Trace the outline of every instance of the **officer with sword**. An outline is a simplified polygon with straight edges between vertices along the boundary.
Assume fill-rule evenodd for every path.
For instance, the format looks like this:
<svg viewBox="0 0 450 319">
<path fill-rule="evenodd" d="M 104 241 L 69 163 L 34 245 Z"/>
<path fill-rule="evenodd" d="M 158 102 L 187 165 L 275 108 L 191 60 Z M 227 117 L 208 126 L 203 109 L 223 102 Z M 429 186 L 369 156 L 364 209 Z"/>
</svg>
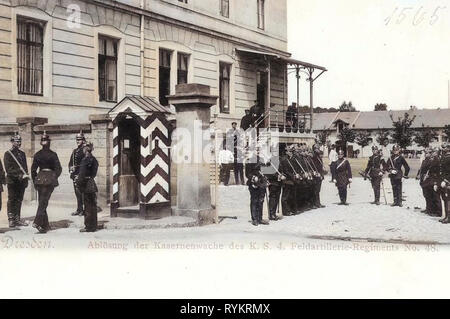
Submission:
<svg viewBox="0 0 450 319">
<path fill-rule="evenodd" d="M 392 154 L 387 162 L 387 169 L 391 182 L 393 192 L 394 202 L 390 206 L 397 206 L 402 207 L 402 178 L 407 179 L 409 174 L 410 168 L 404 157 L 401 155 L 399 146 L 395 145 L 392 150 Z M 402 168 L 406 171 L 403 174 Z"/>
<path fill-rule="evenodd" d="M 374 201 L 370 204 L 380 205 L 380 187 L 382 182 L 384 169 L 386 168 L 386 164 L 384 160 L 381 156 L 380 151 L 376 146 L 372 147 L 373 154 L 369 159 L 367 166 L 365 170 L 361 175 L 363 176 L 365 181 L 369 177 L 374 193 Z"/>
<path fill-rule="evenodd" d="M 29 179 L 26 157 L 25 153 L 20 149 L 22 140 L 20 135 L 17 133 L 11 138 L 12 148 L 4 153 L 4 160 L 6 175 L 6 180 L 8 192 L 7 213 L 8 217 L 9 227 L 12 228 L 29 225 L 25 222 L 20 219 L 21 212 L 21 208 L 25 190 L 27 188 Z"/>
</svg>

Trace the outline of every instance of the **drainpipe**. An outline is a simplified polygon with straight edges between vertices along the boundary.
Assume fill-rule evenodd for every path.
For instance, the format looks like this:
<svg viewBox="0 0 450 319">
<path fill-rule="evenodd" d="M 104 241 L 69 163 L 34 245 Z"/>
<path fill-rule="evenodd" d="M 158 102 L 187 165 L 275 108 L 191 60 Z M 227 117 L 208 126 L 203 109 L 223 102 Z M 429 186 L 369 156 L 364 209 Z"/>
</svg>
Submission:
<svg viewBox="0 0 450 319">
<path fill-rule="evenodd" d="M 145 18 L 143 12 L 145 7 L 144 2 L 144 0 L 141 0 L 140 5 L 140 9 L 142 10 L 141 14 L 140 33 L 140 78 L 141 76 L 140 83 L 140 93 L 141 97 L 144 97 L 144 60 L 145 40 L 144 36 L 145 22 Z"/>
</svg>

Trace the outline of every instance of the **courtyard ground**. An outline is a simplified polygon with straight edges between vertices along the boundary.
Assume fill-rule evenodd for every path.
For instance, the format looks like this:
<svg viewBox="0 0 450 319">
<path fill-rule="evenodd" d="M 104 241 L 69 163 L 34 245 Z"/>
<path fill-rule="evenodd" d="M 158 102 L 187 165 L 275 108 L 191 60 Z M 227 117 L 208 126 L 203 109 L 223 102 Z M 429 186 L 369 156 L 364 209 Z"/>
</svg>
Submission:
<svg viewBox="0 0 450 319">
<path fill-rule="evenodd" d="M 102 248 L 132 247 L 135 242 L 147 243 L 148 248 L 160 249 L 185 248 L 216 249 L 218 245 L 225 249 L 235 244 L 248 248 L 255 242 L 262 247 L 264 242 L 272 250 L 299 244 L 297 243 L 319 245 L 331 243 L 350 243 L 421 244 L 425 245 L 450 244 L 450 226 L 439 223 L 437 217 L 430 217 L 419 212 L 419 208 L 425 204 L 417 180 L 412 179 L 404 180 L 404 190 L 405 202 L 402 208 L 385 205 L 376 206 L 369 203 L 373 198 L 370 182 L 356 177 L 349 190 L 348 202 L 350 206 L 338 206 L 337 188 L 325 178 L 321 195 L 325 208 L 312 210 L 296 216 L 286 217 L 267 226 L 262 225 L 255 227 L 250 223 L 249 202 L 249 194 L 246 186 L 219 186 L 219 224 L 197 227 L 194 220 L 184 217 L 173 217 L 152 221 L 144 221 L 139 219 L 109 218 L 109 209 L 105 208 L 99 215 L 99 221 L 105 228 L 95 233 L 83 234 L 78 232 L 83 225 L 83 218 L 69 215 L 75 208 L 68 204 L 60 205 L 50 202 L 48 211 L 54 230 L 44 235 L 37 234 L 35 229 L 30 226 L 11 232 L 7 227 L 6 208 L 4 204 L 0 217 L 0 237 L 2 247 L 13 245 L 17 241 L 30 244 L 34 241 L 51 241 L 51 248 L 92 248 L 96 245 Z M 36 202 L 23 206 L 23 217 L 30 221 L 30 225 L 36 210 Z M 384 179 L 388 204 L 392 202 L 389 180 Z M 267 217 L 266 202 L 263 214 Z"/>
</svg>

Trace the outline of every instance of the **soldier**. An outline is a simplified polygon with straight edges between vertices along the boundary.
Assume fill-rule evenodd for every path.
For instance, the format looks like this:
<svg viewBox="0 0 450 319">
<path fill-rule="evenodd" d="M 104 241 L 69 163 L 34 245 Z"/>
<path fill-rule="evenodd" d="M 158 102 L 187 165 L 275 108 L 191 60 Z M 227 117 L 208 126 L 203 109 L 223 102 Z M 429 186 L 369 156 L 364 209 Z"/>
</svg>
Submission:
<svg viewBox="0 0 450 319">
<path fill-rule="evenodd" d="M 86 143 L 83 148 L 84 155 L 85 155 L 80 164 L 80 170 L 75 180 L 76 185 L 80 190 L 83 196 L 85 211 L 85 215 L 84 220 L 85 228 L 80 230 L 80 232 L 95 232 L 97 229 L 97 194 L 98 190 L 94 179 L 96 176 L 98 168 L 98 162 L 92 154 L 93 148 L 93 143 Z"/>
<path fill-rule="evenodd" d="M 424 186 L 424 180 L 427 175 L 427 174 L 429 167 L 429 162 L 431 154 L 431 149 L 427 147 L 424 151 L 424 157 L 421 163 L 421 166 L 418 172 L 416 177 L 419 181 L 420 187 L 421 185 L 423 195 L 425 199 L 426 204 L 426 208 L 420 212 L 430 214 L 431 212 L 431 196 L 432 198 L 430 191 L 433 191 L 433 187 L 428 187 Z"/>
<path fill-rule="evenodd" d="M 445 212 L 445 217 L 439 221 L 444 224 L 450 223 L 450 145 L 448 142 L 443 145 L 442 150 L 442 154 L 440 162 L 440 186 L 435 186 L 435 190 L 439 190 Z"/>
<path fill-rule="evenodd" d="M 338 159 L 336 163 L 335 172 L 335 179 L 336 177 L 335 183 L 338 189 L 339 193 L 340 201 L 339 205 L 348 205 L 347 200 L 347 187 L 352 181 L 352 175 L 351 168 L 350 164 L 346 158 L 344 158 L 344 151 L 339 149 L 338 155 Z"/>
<path fill-rule="evenodd" d="M 85 138 L 84 134 L 80 130 L 80 133 L 76 135 L 77 148 L 73 150 L 70 158 L 69 165 L 68 163 L 70 176 L 73 182 L 75 195 L 77 200 L 77 207 L 76 211 L 72 213 L 72 216 L 80 216 L 84 214 L 83 204 L 83 200 L 81 192 L 76 185 L 75 180 L 79 173 L 80 169 L 81 160 L 82 160 L 84 156 L 83 147 L 85 143 Z"/>
<path fill-rule="evenodd" d="M 442 209 L 440 196 L 438 192 L 434 189 L 440 182 L 440 165 L 439 150 L 437 149 L 432 150 L 428 160 L 427 169 L 423 178 L 422 186 L 426 192 L 428 199 L 428 215 L 438 217 L 442 215 Z"/>
<path fill-rule="evenodd" d="M 400 153 L 400 147 L 397 145 L 395 145 L 392 150 L 392 154 L 387 163 L 387 170 L 389 171 L 389 175 L 391 182 L 393 192 L 394 202 L 391 206 L 397 206 L 402 207 L 402 178 L 408 178 L 408 173 L 409 175 L 410 168 L 403 156 Z M 405 172 L 402 171 L 402 166 L 405 170 Z"/>
<path fill-rule="evenodd" d="M 21 144 L 21 136 L 17 134 L 11 138 L 12 148 L 4 153 L 4 160 L 6 175 L 6 180 L 8 192 L 7 212 L 9 224 L 11 228 L 18 226 L 27 226 L 28 224 L 20 220 L 21 208 L 25 190 L 28 185 L 29 178 L 26 157 L 25 153 L 20 150 Z"/>
<path fill-rule="evenodd" d="M 295 190 L 295 185 L 300 178 L 300 176 L 293 166 L 294 158 L 293 154 L 294 146 L 293 145 L 286 147 L 286 154 L 281 157 L 280 164 L 280 171 L 282 175 L 286 178 L 284 181 L 281 201 L 282 203 L 282 214 L 285 216 L 290 216 L 296 214 L 295 199 L 296 195 Z"/>
<path fill-rule="evenodd" d="M 273 156 L 270 160 L 269 164 L 271 167 L 271 172 L 267 174 L 267 179 L 269 183 L 268 190 L 269 188 L 269 220 L 273 220 L 275 221 L 280 219 L 277 215 L 277 211 L 279 207 L 280 197 L 283 183 L 287 178 L 279 171 L 279 167 L 280 157 L 278 156 Z"/>
<path fill-rule="evenodd" d="M 260 224 L 265 225 L 269 225 L 268 221 L 263 220 L 263 207 L 266 194 L 267 180 L 261 172 L 261 166 L 259 162 L 256 154 L 253 154 L 248 160 L 245 166 L 245 170 L 247 181 L 248 188 L 250 193 L 250 206 L 252 222 L 253 226 L 258 226 Z"/>
<path fill-rule="evenodd" d="M 311 171 L 310 167 L 308 163 L 308 155 L 305 146 L 300 146 L 300 145 L 296 147 L 296 151 L 294 154 L 295 169 L 299 172 L 300 177 L 296 181 L 295 186 L 296 184 L 296 215 L 306 211 L 312 209 L 313 205 L 312 188 L 313 190 L 313 175 Z"/>
<path fill-rule="evenodd" d="M 42 149 L 35 154 L 31 168 L 31 174 L 33 182 L 38 192 L 38 200 L 39 202 L 36 216 L 32 225 L 41 233 L 45 233 L 50 230 L 47 212 L 46 210 L 52 193 L 54 188 L 58 186 L 58 178 L 62 172 L 62 168 L 57 154 L 50 149 L 50 137 L 44 132 L 41 137 L 41 141 Z"/>
<path fill-rule="evenodd" d="M 366 180 L 369 175 L 371 183 L 374 193 L 374 202 L 371 202 L 371 204 L 380 205 L 380 187 L 383 176 L 383 172 L 385 167 L 385 163 L 381 156 L 380 152 L 376 146 L 372 146 L 373 155 L 369 159 L 367 166 L 365 170 L 364 180 Z"/>
<path fill-rule="evenodd" d="M 320 151 L 319 145 L 315 144 L 313 148 L 313 153 L 311 163 L 312 161 L 313 166 L 316 171 L 316 176 L 313 191 L 313 195 L 314 201 L 313 203 L 315 208 L 324 208 L 325 206 L 321 204 L 320 195 L 321 188 L 322 182 L 324 179 L 324 173 L 323 162 L 321 158 L 322 154 L 321 149 Z"/>
<path fill-rule="evenodd" d="M 2 208 L 2 192 L 4 191 L 3 186 L 4 185 L 6 184 L 6 179 L 5 172 L 3 168 L 3 166 L 1 160 L 0 161 L 0 212 Z"/>
</svg>

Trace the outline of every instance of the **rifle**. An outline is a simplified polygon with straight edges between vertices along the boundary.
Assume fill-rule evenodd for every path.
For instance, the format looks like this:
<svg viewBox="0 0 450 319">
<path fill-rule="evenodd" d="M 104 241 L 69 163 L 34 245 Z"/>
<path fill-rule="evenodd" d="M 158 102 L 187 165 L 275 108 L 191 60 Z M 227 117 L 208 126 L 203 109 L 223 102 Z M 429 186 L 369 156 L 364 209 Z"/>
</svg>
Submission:
<svg viewBox="0 0 450 319">
<path fill-rule="evenodd" d="M 291 167 L 296 176 L 298 176 L 296 175 L 300 176 L 296 171 L 293 166 L 290 162 L 288 158 L 286 158 L 287 161 Z M 294 160 L 296 160 L 295 157 Z M 301 180 L 301 177 L 300 178 Z"/>
<path fill-rule="evenodd" d="M 305 171 L 305 170 L 298 160 L 294 157 L 294 159 L 301 168 L 304 174 L 307 178 L 307 179 L 311 180 L 312 178 L 309 173 Z"/>
</svg>

